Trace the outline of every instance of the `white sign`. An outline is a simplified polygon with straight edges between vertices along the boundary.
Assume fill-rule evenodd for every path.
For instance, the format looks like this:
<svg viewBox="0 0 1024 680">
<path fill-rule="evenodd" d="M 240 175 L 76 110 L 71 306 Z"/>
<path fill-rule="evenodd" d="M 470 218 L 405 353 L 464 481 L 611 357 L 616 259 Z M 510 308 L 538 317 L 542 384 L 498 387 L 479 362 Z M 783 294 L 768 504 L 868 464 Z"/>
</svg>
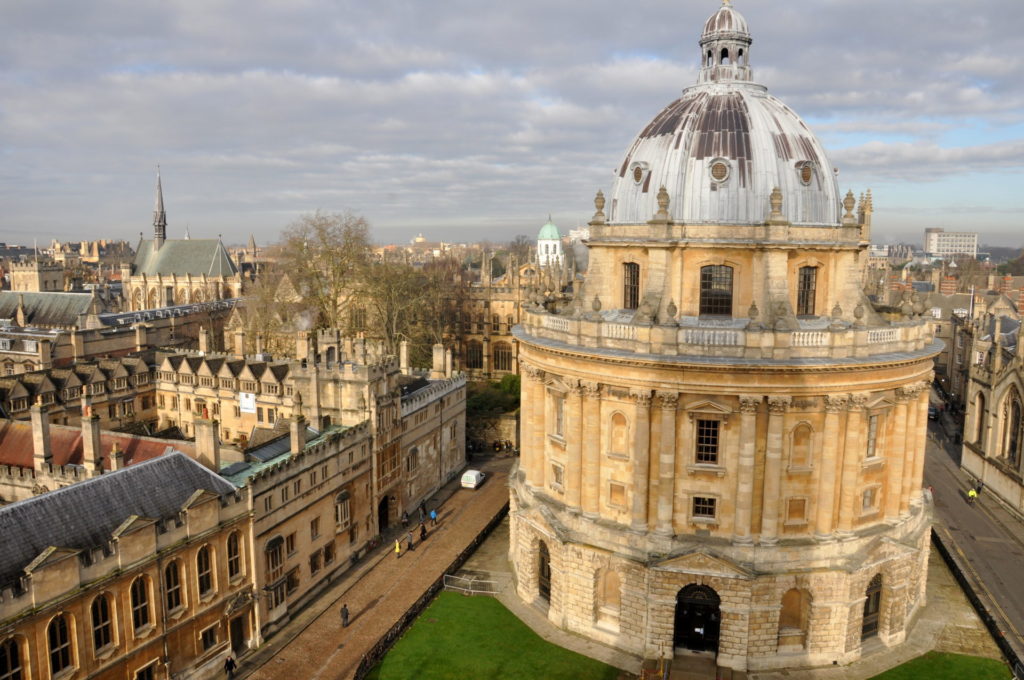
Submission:
<svg viewBox="0 0 1024 680">
<path fill-rule="evenodd" d="M 241 413 L 256 413 L 256 395 L 252 393 L 239 392 L 239 408 Z"/>
</svg>

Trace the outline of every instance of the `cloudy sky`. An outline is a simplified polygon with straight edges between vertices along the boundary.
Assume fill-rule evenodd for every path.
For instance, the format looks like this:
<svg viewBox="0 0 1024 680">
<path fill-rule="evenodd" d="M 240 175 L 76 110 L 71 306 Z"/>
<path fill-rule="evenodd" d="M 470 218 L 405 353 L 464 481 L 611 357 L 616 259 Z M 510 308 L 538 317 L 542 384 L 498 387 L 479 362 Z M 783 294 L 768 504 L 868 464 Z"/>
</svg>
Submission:
<svg viewBox="0 0 1024 680">
<path fill-rule="evenodd" d="M 225 242 L 275 241 L 281 228 L 304 212 L 350 210 L 368 217 L 378 242 L 405 241 L 417 233 L 445 240 L 505 239 L 536 231 L 550 212 L 563 231 L 589 219 L 595 190 L 607 187 L 633 135 L 697 77 L 699 31 L 720 0 L 520 0 L 499 3 L 459 0 L 4 0 L 0 3 L 0 240 L 17 243 L 150 234 L 155 166 L 161 164 L 170 237 L 223 235 Z M 874 190 L 876 240 L 920 240 L 923 227 L 977 230 L 989 244 L 1024 245 L 1024 2 L 1017 0 L 735 0 L 752 27 L 754 76 L 805 118 L 830 150 L 843 189 Z"/>
</svg>

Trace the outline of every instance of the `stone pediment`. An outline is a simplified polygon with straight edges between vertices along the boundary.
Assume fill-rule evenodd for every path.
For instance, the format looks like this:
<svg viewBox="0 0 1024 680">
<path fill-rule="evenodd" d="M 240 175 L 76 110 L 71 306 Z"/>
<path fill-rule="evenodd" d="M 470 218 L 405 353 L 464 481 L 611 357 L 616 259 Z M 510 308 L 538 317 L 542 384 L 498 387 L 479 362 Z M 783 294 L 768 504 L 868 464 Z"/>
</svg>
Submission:
<svg viewBox="0 0 1024 680">
<path fill-rule="evenodd" d="M 80 550 L 50 546 L 45 549 L 30 563 L 24 569 L 25 574 L 31 574 L 45 567 L 59 562 L 79 554 Z"/>
<path fill-rule="evenodd" d="M 695 552 L 684 555 L 668 558 L 662 561 L 652 564 L 652 569 L 659 571 L 666 571 L 732 578 L 751 579 L 754 575 L 749 571 L 727 560 L 703 552 Z"/>
</svg>

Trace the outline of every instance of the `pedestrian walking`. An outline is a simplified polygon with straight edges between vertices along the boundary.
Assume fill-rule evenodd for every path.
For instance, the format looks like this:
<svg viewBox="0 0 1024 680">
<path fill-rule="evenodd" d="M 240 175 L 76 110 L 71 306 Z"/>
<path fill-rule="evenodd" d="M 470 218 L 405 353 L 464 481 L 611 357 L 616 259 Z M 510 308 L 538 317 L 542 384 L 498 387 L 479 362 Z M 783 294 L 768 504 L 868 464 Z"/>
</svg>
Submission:
<svg viewBox="0 0 1024 680">
<path fill-rule="evenodd" d="M 436 509 L 432 509 L 430 512 L 430 517 L 432 526 L 436 526 L 437 524 L 437 517 L 438 517 Z"/>
<path fill-rule="evenodd" d="M 401 519 L 401 522 L 403 526 L 403 528 L 408 528 L 409 521 L 409 517 L 407 512 L 403 511 Z"/>
<path fill-rule="evenodd" d="M 419 521 L 422 525 L 425 519 L 425 512 L 423 504 L 421 504 L 418 508 L 418 517 Z"/>
<path fill-rule="evenodd" d="M 410 551 L 415 549 L 413 535 L 411 531 L 409 531 L 407 535 L 408 545 L 408 547 Z"/>
<path fill-rule="evenodd" d="M 975 491 L 979 497 L 984 487 L 984 483 L 981 481 L 979 481 L 975 488 Z"/>
<path fill-rule="evenodd" d="M 227 680 L 233 680 L 237 666 L 236 662 L 233 657 L 234 656 L 229 655 L 226 659 L 224 663 L 224 669 L 226 673 Z"/>
<path fill-rule="evenodd" d="M 421 521 L 420 528 L 420 539 L 421 543 L 426 540 L 427 534 L 426 526 Z"/>
<path fill-rule="evenodd" d="M 399 539 L 395 539 L 395 550 L 396 558 L 400 558 L 401 556 L 401 544 Z"/>
<path fill-rule="evenodd" d="M 349 610 L 347 604 L 343 604 L 343 605 L 340 611 L 340 615 L 342 623 L 343 629 L 349 625 Z"/>
<path fill-rule="evenodd" d="M 973 505 L 978 495 L 977 491 L 972 487 L 968 492 L 968 502 Z"/>
</svg>

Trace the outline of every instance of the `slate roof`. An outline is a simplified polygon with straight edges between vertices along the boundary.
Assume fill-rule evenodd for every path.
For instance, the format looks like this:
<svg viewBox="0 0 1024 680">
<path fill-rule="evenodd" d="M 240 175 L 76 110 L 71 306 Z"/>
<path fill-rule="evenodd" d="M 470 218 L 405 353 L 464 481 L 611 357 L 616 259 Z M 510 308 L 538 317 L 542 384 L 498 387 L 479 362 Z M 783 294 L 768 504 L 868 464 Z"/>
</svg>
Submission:
<svg viewBox="0 0 1024 680">
<path fill-rule="evenodd" d="M 128 466 L 164 456 L 171 452 L 181 452 L 195 457 L 195 442 L 175 441 L 107 431 L 100 431 L 100 450 L 104 458 L 104 469 L 110 469 L 109 455 L 115 442 L 124 453 L 124 464 Z M 30 421 L 0 420 L 0 465 L 8 465 L 25 468 L 33 468 L 33 441 Z M 62 466 L 70 464 L 81 465 L 83 458 L 82 428 L 51 424 L 49 429 L 53 464 Z"/>
<path fill-rule="evenodd" d="M 199 277 L 204 274 L 210 277 L 229 277 L 237 274 L 237 268 L 219 239 L 185 239 L 183 240 L 165 240 L 158 250 L 154 251 L 152 239 L 140 241 L 134 264 L 133 275 L 166 276 L 174 275 Z"/>
<path fill-rule="evenodd" d="M 26 326 L 49 326 L 76 327 L 79 315 L 87 314 L 94 297 L 88 293 L 42 292 L 20 292 L 2 291 L 0 295 L 0 318 L 16 318 L 20 298 L 24 300 L 26 316 Z"/>
<path fill-rule="evenodd" d="M 84 550 L 105 545 L 115 530 L 131 516 L 152 519 L 173 518 L 197 490 L 203 489 L 218 495 L 234 494 L 235 486 L 182 454 L 177 453 L 81 482 L 0 508 L 0 536 L 4 536 L 4 549 L 0 551 L 0 584 L 8 584 L 20 578 L 25 567 L 49 547 Z"/>
</svg>

